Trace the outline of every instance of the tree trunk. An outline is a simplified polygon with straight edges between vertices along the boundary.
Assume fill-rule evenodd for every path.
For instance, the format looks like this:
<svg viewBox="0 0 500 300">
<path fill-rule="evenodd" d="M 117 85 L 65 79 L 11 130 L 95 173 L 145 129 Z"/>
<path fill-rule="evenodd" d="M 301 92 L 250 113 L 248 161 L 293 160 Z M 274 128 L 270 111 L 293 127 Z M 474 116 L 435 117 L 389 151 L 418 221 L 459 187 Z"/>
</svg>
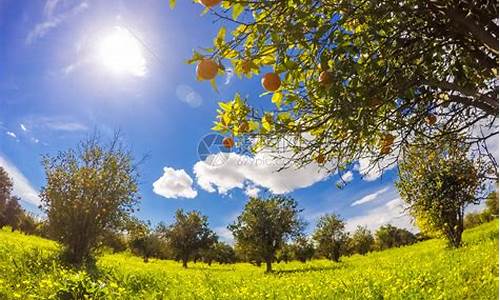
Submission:
<svg viewBox="0 0 500 300">
<path fill-rule="evenodd" d="M 184 259 L 186 258 L 182 259 L 182 264 L 183 268 L 187 268 L 188 266 L 187 265 L 188 259 Z"/>
<path fill-rule="evenodd" d="M 143 259 L 144 263 L 148 263 L 149 259 L 149 257 L 148 256 L 144 256 Z"/>
<path fill-rule="evenodd" d="M 271 273 L 272 271 L 272 259 L 267 258 L 266 261 L 266 273 Z"/>
</svg>

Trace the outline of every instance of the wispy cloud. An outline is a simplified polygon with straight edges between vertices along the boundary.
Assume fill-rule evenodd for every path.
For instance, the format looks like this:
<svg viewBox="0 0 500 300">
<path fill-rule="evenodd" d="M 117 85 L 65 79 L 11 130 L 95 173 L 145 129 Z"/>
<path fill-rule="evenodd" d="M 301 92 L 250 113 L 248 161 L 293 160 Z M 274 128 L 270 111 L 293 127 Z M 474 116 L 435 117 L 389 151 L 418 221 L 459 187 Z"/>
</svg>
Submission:
<svg viewBox="0 0 500 300">
<path fill-rule="evenodd" d="M 358 200 L 353 202 L 351 205 L 351 207 L 358 205 L 364 204 L 375 200 L 382 194 L 388 191 L 390 187 L 386 187 L 373 193 L 367 195 Z"/>
<path fill-rule="evenodd" d="M 201 106 L 203 100 L 202 98 L 194 89 L 187 85 L 178 85 L 176 89 L 176 95 L 180 101 L 187 103 L 190 106 L 194 108 Z"/>
<path fill-rule="evenodd" d="M 17 136 L 14 132 L 8 131 L 7 130 L 6 134 L 11 137 L 15 139 L 17 138 Z"/>
<path fill-rule="evenodd" d="M 7 159 L 0 155 L 0 166 L 3 167 L 12 179 L 13 183 L 13 194 L 21 198 L 21 200 L 28 202 L 35 205 L 40 205 L 40 199 L 38 195 L 38 191 L 34 188 L 32 186 L 27 178 L 23 175 L 19 169 L 18 169 L 10 162 Z"/>
<path fill-rule="evenodd" d="M 231 245 L 235 244 L 234 243 L 234 238 L 231 231 L 226 227 L 220 226 L 222 227 L 218 227 L 214 228 L 214 230 L 220 239 L 221 240 Z"/>
<path fill-rule="evenodd" d="M 25 133 L 27 130 L 26 126 L 22 123 L 20 123 L 20 127 Z"/>
<path fill-rule="evenodd" d="M 375 230 L 379 227 L 386 224 L 391 224 L 398 227 L 407 229 L 414 232 L 417 231 L 415 226 L 412 223 L 412 219 L 404 210 L 404 202 L 399 198 L 395 198 L 358 216 L 347 219 L 346 230 L 353 232 L 358 225 L 365 226 L 371 230 Z"/>
<path fill-rule="evenodd" d="M 25 41 L 28 45 L 43 37 L 51 31 L 69 18 L 78 15 L 89 7 L 88 3 L 86 1 L 82 2 L 77 5 L 70 8 L 58 14 L 55 13 L 58 7 L 62 1 L 56 0 L 47 0 L 44 9 L 44 20 L 36 25 L 28 34 Z"/>
<path fill-rule="evenodd" d="M 81 131 L 86 131 L 89 129 L 88 126 L 79 121 L 74 119 L 70 117 L 62 116 L 52 116 L 48 117 L 44 116 L 42 117 L 36 116 L 25 118 L 23 123 L 26 128 L 35 129 L 51 130 L 60 131 L 72 132 Z"/>
</svg>

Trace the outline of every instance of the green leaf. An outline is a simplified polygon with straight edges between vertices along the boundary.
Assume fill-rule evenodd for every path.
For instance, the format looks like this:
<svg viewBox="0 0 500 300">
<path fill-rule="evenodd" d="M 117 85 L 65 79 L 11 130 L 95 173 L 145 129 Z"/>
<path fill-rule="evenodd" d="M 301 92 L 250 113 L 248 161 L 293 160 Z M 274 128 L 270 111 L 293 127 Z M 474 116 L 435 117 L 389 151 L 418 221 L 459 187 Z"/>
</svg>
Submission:
<svg viewBox="0 0 500 300">
<path fill-rule="evenodd" d="M 272 97 L 272 101 L 276 106 L 279 109 L 281 106 L 283 99 L 283 94 L 280 92 L 275 92 Z"/>
<path fill-rule="evenodd" d="M 233 7 L 232 16 L 233 20 L 237 20 L 240 15 L 244 10 L 244 6 L 238 3 L 236 3 Z"/>
<path fill-rule="evenodd" d="M 210 83 L 213 89 L 218 93 L 219 93 L 218 87 L 217 87 L 215 79 L 211 79 L 213 80 L 210 80 Z"/>
<path fill-rule="evenodd" d="M 222 26 L 219 30 L 216 37 L 214 41 L 214 45 L 219 48 L 220 48 L 224 45 L 226 32 L 226 28 Z"/>
</svg>

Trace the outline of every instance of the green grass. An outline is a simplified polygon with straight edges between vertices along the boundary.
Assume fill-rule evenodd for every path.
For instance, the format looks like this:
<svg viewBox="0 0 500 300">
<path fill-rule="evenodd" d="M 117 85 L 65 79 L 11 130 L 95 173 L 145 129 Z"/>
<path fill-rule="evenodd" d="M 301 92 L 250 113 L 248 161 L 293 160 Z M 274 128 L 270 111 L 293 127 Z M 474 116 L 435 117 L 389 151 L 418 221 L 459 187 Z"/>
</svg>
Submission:
<svg viewBox="0 0 500 300">
<path fill-rule="evenodd" d="M 275 274 L 264 274 L 264 267 L 260 268 L 248 264 L 218 265 L 191 264 L 188 270 L 182 269 L 181 264 L 173 261 L 153 260 L 146 264 L 140 258 L 125 254 L 103 255 L 98 262 L 98 275 L 93 277 L 85 272 L 63 268 L 56 260 L 58 248 L 56 243 L 39 238 L 0 230 L 0 299 L 81 299 L 85 297 L 95 299 L 498 299 L 498 221 L 494 221 L 464 232 L 464 247 L 456 250 L 446 248 L 444 240 L 430 240 L 411 246 L 372 253 L 366 256 L 357 255 L 343 259 L 341 263 L 319 260 L 303 264 L 298 262 L 275 264 Z"/>
</svg>

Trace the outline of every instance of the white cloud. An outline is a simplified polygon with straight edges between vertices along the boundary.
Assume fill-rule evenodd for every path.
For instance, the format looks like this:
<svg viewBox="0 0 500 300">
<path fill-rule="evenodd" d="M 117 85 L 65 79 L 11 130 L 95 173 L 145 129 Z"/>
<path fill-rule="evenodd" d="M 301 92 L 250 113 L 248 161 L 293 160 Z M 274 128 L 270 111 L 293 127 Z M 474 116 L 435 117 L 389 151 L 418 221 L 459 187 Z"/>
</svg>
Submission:
<svg viewBox="0 0 500 300">
<path fill-rule="evenodd" d="M 374 165 L 369 158 L 363 158 L 358 161 L 358 165 L 356 168 L 362 176 L 364 181 L 373 181 L 380 177 L 384 172 L 393 168 L 397 165 L 395 162 L 396 158 L 395 154 L 389 154 L 383 158 L 378 162 Z"/>
<path fill-rule="evenodd" d="M 31 44 L 38 39 L 43 37 L 54 28 L 58 27 L 61 23 L 65 22 L 69 18 L 78 15 L 89 7 L 88 3 L 85 1 L 73 7 L 66 11 L 56 15 L 54 13 L 58 5 L 61 1 L 48 0 L 44 8 L 44 21 L 36 25 L 28 34 L 26 38 L 26 44 Z"/>
<path fill-rule="evenodd" d="M 176 89 L 176 95 L 180 101 L 187 103 L 190 106 L 194 108 L 201 106 L 201 105 L 203 101 L 202 97 L 191 87 L 187 85 L 178 85 Z"/>
<path fill-rule="evenodd" d="M 6 134 L 11 137 L 13 138 L 17 138 L 16 134 L 14 132 L 8 131 L 7 130 Z"/>
<path fill-rule="evenodd" d="M 261 190 L 257 187 L 253 185 L 247 185 L 247 187 L 245 189 L 245 193 L 248 197 L 257 198 Z"/>
<path fill-rule="evenodd" d="M 172 168 L 166 167 L 164 169 L 164 174 L 157 180 L 153 184 L 153 191 L 157 194 L 166 198 L 193 198 L 197 196 L 197 191 L 192 188 L 193 180 L 183 169 L 177 170 Z"/>
<path fill-rule="evenodd" d="M 344 184 L 351 182 L 353 179 L 353 173 L 350 171 L 346 171 L 337 182 L 337 184 L 341 185 Z"/>
<path fill-rule="evenodd" d="M 86 125 L 71 118 L 60 116 L 54 116 L 52 117 L 35 117 L 29 118 L 24 120 L 26 126 L 30 128 L 39 128 L 44 130 L 49 129 L 47 130 L 65 131 L 70 132 L 81 131 L 85 131 L 89 129 Z"/>
<path fill-rule="evenodd" d="M 405 228 L 411 231 L 415 232 L 417 231 L 416 227 L 412 224 L 412 219 L 404 210 L 404 202 L 400 198 L 396 198 L 389 201 L 382 205 L 368 211 L 362 215 L 357 216 L 347 219 L 346 224 L 346 230 L 351 232 L 355 230 L 358 225 L 364 226 L 373 231 L 385 224 L 391 224 L 400 228 Z"/>
<path fill-rule="evenodd" d="M 27 129 L 25 125 L 21 123 L 20 122 L 20 127 L 25 133 L 27 130 Z"/>
<path fill-rule="evenodd" d="M 231 245 L 235 244 L 234 243 L 234 238 L 231 231 L 225 227 L 221 227 L 223 226 L 214 228 L 215 233 L 218 235 L 219 239 Z"/>
<path fill-rule="evenodd" d="M 375 200 L 382 194 L 388 191 L 390 187 L 386 187 L 373 193 L 367 195 L 358 200 L 353 202 L 351 205 L 351 207 L 358 205 L 359 205 L 370 202 Z"/>
<path fill-rule="evenodd" d="M 38 191 L 34 189 L 26 177 L 11 163 L 6 159 L 0 155 L 0 166 L 3 167 L 12 179 L 13 183 L 13 194 L 19 197 L 24 201 L 31 203 L 35 205 L 40 205 L 40 200 Z"/>
<path fill-rule="evenodd" d="M 326 178 L 331 174 L 328 170 L 314 163 L 298 168 L 291 166 L 282 170 L 279 169 L 287 162 L 286 154 L 280 154 L 280 158 L 274 156 L 272 152 L 263 150 L 259 152 L 253 157 L 232 153 L 224 154 L 224 163 L 220 164 L 213 164 L 207 163 L 213 161 L 220 161 L 220 154 L 212 154 L 208 156 L 206 160 L 197 162 L 194 166 L 194 171 L 198 184 L 205 190 L 209 192 L 213 192 L 217 191 L 222 194 L 226 193 L 230 190 L 236 188 L 242 189 L 248 184 L 269 189 L 272 193 L 279 194 L 287 193 L 300 188 L 308 187 Z"/>
</svg>

